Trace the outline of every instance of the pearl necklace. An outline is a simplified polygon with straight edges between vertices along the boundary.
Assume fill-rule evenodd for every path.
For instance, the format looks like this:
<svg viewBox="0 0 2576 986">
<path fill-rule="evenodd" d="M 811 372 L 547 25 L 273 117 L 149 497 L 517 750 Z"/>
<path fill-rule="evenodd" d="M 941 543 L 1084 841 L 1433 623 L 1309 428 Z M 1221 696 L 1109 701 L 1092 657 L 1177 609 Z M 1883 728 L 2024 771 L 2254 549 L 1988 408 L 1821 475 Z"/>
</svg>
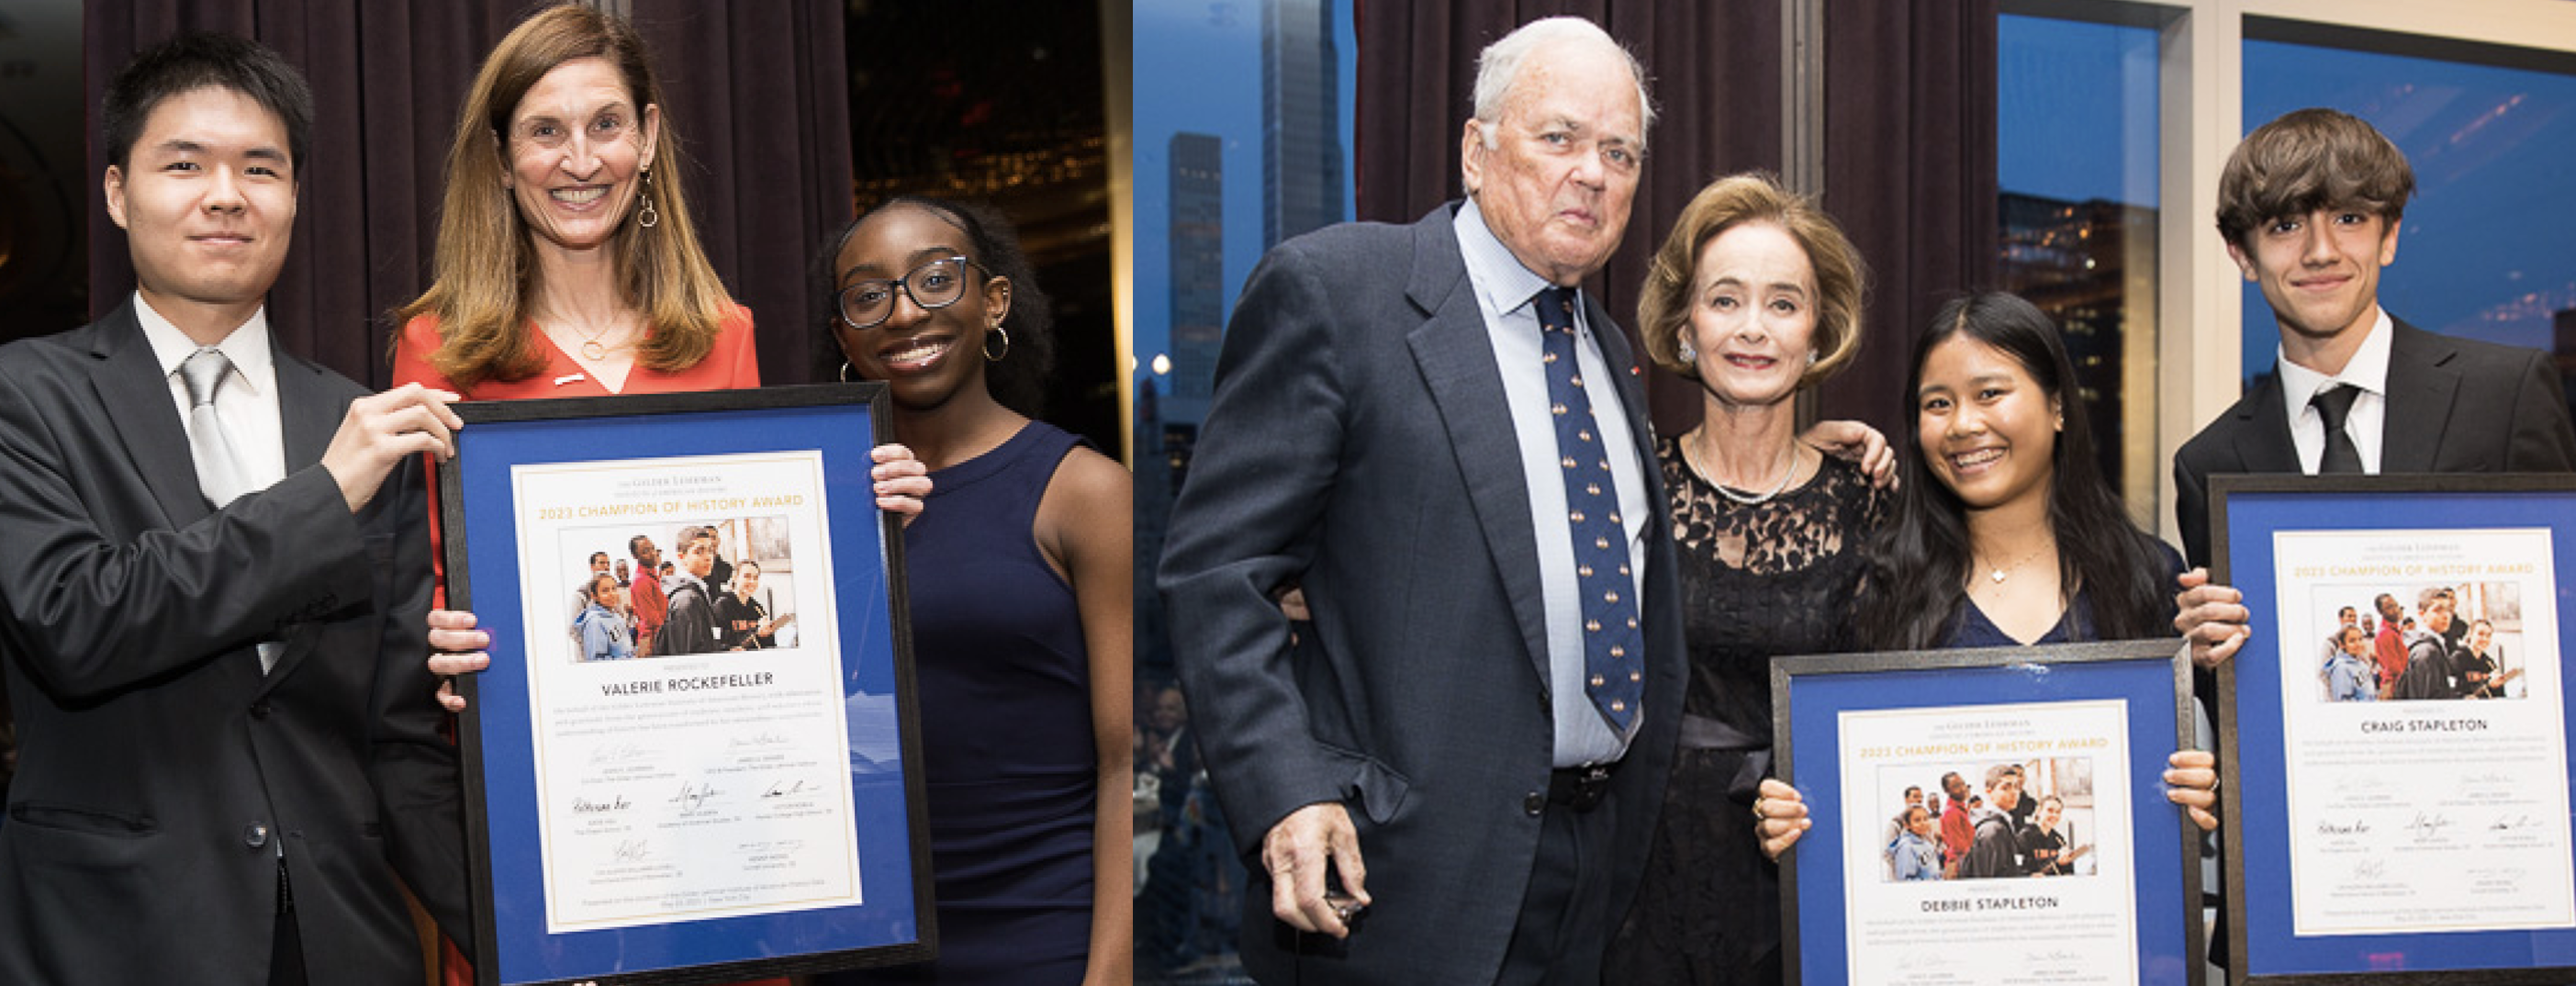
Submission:
<svg viewBox="0 0 2576 986">
<path fill-rule="evenodd" d="M 1787 489 L 1796 472 L 1795 457 L 1797 443 L 1793 438 L 1784 449 L 1782 474 L 1778 483 L 1768 492 L 1757 494 L 1739 493 L 1714 479 L 1710 471 L 1697 461 L 1696 442 L 1684 442 L 1684 454 L 1692 468 L 1708 481 L 1708 485 L 1722 496 L 1738 504 L 1749 506 L 1762 504 L 1779 495 Z"/>
</svg>

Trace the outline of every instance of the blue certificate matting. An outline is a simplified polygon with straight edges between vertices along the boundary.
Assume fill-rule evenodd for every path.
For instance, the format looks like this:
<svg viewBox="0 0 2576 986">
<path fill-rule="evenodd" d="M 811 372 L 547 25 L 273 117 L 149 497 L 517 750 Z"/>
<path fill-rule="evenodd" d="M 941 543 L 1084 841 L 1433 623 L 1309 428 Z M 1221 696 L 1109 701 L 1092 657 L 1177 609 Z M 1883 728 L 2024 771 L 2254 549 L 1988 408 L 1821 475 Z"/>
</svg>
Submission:
<svg viewBox="0 0 2576 986">
<path fill-rule="evenodd" d="M 2092 702 L 2122 705 L 2129 762 L 2094 767 L 2093 790 L 2122 785 L 2132 828 L 2122 858 L 2132 861 L 2137 981 L 2149 984 L 2198 984 L 2201 959 L 2196 828 L 2187 835 L 2181 809 L 2167 801 L 2162 774 L 2183 733 L 2185 676 L 2176 659 L 2179 639 L 2016 648 L 1777 658 L 1772 665 L 1779 775 L 1799 789 L 1814 824 L 1781 862 L 1784 944 L 1792 983 L 1831 984 L 1853 981 L 1846 899 L 1863 882 L 1880 883 L 1881 873 L 1853 873 L 1842 849 L 1846 825 L 1879 827 L 1887 821 L 1878 811 L 1844 805 L 1845 773 L 1864 751 L 1843 750 L 1844 714 L 1896 710 L 1961 710 Z M 2067 877 L 1980 881 L 1986 895 L 2014 905 Z M 2016 960 L 2019 950 L 1984 944 L 1927 950 L 1976 965 Z M 1976 915 L 1984 928 L 2017 921 L 2016 910 Z M 1990 760 L 2019 760 L 2020 754 L 1992 754 Z"/>
<path fill-rule="evenodd" d="M 2576 928 L 2298 933 L 2294 888 L 2287 704 L 2316 699 L 2283 693 L 2283 651 L 2305 662 L 2323 644 L 2281 643 L 2304 640 L 2315 628 L 2280 626 L 2285 593 L 2294 613 L 2320 593 L 2303 584 L 2284 586 L 2277 579 L 2278 535 L 2349 537 L 2356 546 L 2350 566 L 2328 566 L 2318 579 L 2329 584 L 2366 581 L 2339 572 L 2404 572 L 2406 568 L 2361 557 L 2364 546 L 2412 539 L 2435 548 L 2467 532 L 2541 531 L 2550 542 L 2544 553 L 2533 536 L 2510 535 L 2555 567 L 2555 585 L 2516 586 L 2515 613 L 2532 614 L 2554 607 L 2556 640 L 2519 642 L 2518 655 L 2569 653 L 2576 640 L 2576 477 L 2498 476 L 2259 477 L 2221 476 L 2212 478 L 2215 578 L 2244 592 L 2252 640 L 2226 669 L 2221 737 L 2226 766 L 2227 905 L 2234 981 L 2292 986 L 2373 979 L 2409 983 L 2560 983 L 2576 981 Z M 2381 577 L 2393 591 L 2423 584 L 2477 584 L 2486 577 L 2457 564 L 2432 564 L 2415 574 Z M 2457 902 L 2418 898 L 2403 906 L 2416 914 L 2474 923 L 2481 908 L 2501 899 L 2472 894 Z M 2480 838 L 2468 829 L 2489 827 L 2469 804 L 2457 813 L 2435 812 L 2435 821 L 2456 823 L 2448 837 Z M 2383 867 L 2475 865 L 2471 851 L 2442 862 L 2425 855 L 2390 857 Z M 2559 689 L 2564 723 L 2576 723 L 2576 689 Z M 2474 755 L 2436 773 L 2446 780 L 2477 768 Z M 2477 710 L 2507 703 L 2439 702 L 2473 718 Z M 2419 609 L 2413 592 L 2397 592 L 2407 614 Z M 2377 702 L 2389 712 L 2437 704 Z M 2363 593 L 2355 605 L 2370 608 L 2373 598 Z"/>
<path fill-rule="evenodd" d="M 614 977 L 617 982 L 706 982 L 929 958 L 936 948 L 929 916 L 927 857 L 906 618 L 901 608 L 900 540 L 874 503 L 869 452 L 876 439 L 882 388 L 869 384 L 669 395 L 458 405 L 469 424 L 458 433 L 459 455 L 440 470 L 452 608 L 472 609 L 491 637 L 492 670 L 460 683 L 471 701 L 460 736 L 468 764 L 469 826 L 478 873 L 478 982 L 517 984 Z M 529 465 L 612 466 L 620 461 L 757 454 L 820 454 L 820 492 L 830 507 L 827 530 L 811 536 L 828 544 L 829 570 L 809 562 L 794 573 L 804 623 L 835 626 L 847 731 L 831 748 L 801 753 L 845 765 L 861 904 L 550 933 L 539 807 L 539 753 L 532 743 L 529 661 L 561 658 L 527 653 L 525 627 L 560 625 L 552 583 L 533 597 L 522 588 L 522 552 L 550 549 L 521 539 L 527 519 L 514 499 L 514 469 Z M 740 849 L 711 845 L 683 850 L 693 865 Z M 527 597 L 548 600 L 546 611 L 525 613 Z M 657 664 L 649 658 L 621 665 L 628 672 Z M 690 680 L 723 684 L 722 674 Z"/>
</svg>

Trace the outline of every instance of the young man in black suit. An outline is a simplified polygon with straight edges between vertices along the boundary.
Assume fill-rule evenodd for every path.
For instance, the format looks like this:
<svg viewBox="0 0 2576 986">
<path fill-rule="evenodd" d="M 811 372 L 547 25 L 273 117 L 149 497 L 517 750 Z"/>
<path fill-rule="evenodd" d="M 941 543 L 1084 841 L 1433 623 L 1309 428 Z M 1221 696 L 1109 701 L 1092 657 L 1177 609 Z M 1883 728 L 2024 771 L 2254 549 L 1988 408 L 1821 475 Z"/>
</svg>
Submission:
<svg viewBox="0 0 2576 986">
<path fill-rule="evenodd" d="M 2369 123 L 2332 109 L 2310 108 L 2286 114 L 2251 133 L 2232 154 L 2221 176 L 2218 227 L 2246 280 L 2259 285 L 2280 327 L 2279 369 L 2195 435 L 2175 456 L 2177 513 L 2188 557 L 2196 568 L 2211 562 L 2207 480 L 2213 475 L 2243 473 L 2562 472 L 2576 470 L 2576 440 L 2559 377 L 2545 352 L 2443 336 L 2417 329 L 2380 309 L 2376 289 L 2381 270 L 2396 259 L 2403 210 L 2415 184 L 2404 155 Z M 2245 613 L 2231 587 L 2205 585 L 2205 568 L 2186 575 L 2177 627 L 2191 637 L 2195 658 L 2205 667 L 2217 665 L 2243 644 Z"/>
<path fill-rule="evenodd" d="M 430 586 L 419 453 L 450 451 L 453 394 L 410 386 L 380 395 L 274 347 L 263 304 L 286 254 L 311 132 L 312 98 L 302 78 L 271 50 L 238 38 L 191 34 L 140 55 L 111 82 L 103 107 L 106 209 L 127 234 L 137 291 L 93 325 L 0 348 L 0 539 L 13 553 L 0 572 L 0 657 L 23 744 L 0 838 L 0 983 L 419 983 L 423 964 L 402 883 L 461 941 L 468 941 L 456 755 L 442 736 L 421 626 Z"/>
</svg>

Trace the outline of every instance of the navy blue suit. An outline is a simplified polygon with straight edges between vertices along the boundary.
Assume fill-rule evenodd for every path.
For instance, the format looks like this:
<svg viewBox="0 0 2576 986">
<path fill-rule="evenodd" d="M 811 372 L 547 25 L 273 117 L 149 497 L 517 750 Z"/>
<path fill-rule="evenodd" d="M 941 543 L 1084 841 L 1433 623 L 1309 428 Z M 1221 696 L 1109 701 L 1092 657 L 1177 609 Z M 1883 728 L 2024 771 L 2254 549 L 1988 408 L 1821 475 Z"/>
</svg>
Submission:
<svg viewBox="0 0 2576 986">
<path fill-rule="evenodd" d="M 1410 225 L 1340 224 L 1279 245 L 1250 276 L 1226 336 L 1211 408 L 1173 517 L 1159 576 L 1201 751 L 1239 846 L 1256 853 L 1273 824 L 1307 803 L 1342 802 L 1353 817 L 1375 906 L 1346 943 L 1281 933 L 1259 865 L 1246 895 L 1245 967 L 1264 982 L 1493 983 L 1500 972 L 1540 845 L 1553 754 L 1553 714 L 1598 715 L 1584 696 L 1551 697 L 1541 580 L 1528 491 L 1499 370 L 1453 229 L 1454 203 Z M 1608 875 L 1612 908 L 1600 916 L 1604 944 L 1633 892 L 1670 765 L 1685 672 L 1671 531 L 1659 507 L 1648 535 L 1641 625 L 1646 636 L 1644 718 L 1601 805 L 1616 848 L 1583 864 Z M 1587 297 L 1587 313 L 1619 389 L 1653 504 L 1664 503 L 1633 355 L 1611 318 Z M 1289 582 L 1301 585 L 1315 619 L 1297 646 L 1271 594 Z"/>
</svg>

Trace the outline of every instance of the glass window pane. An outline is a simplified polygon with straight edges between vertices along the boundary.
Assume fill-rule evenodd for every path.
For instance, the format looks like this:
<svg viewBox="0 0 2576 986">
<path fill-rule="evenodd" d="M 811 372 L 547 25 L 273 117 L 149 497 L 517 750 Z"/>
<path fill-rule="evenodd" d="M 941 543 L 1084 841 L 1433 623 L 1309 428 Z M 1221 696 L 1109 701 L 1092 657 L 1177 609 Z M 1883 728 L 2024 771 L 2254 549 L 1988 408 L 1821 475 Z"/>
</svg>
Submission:
<svg viewBox="0 0 2576 986">
<path fill-rule="evenodd" d="M 2382 306 L 2394 316 L 2429 331 L 2557 352 L 2563 375 L 2576 368 L 2576 222 L 2576 83 L 2565 57 L 2446 44 L 2437 58 L 2300 43 L 2258 36 L 2293 30 L 2248 21 L 2242 101 L 2248 131 L 2292 109 L 2326 105 L 2364 118 L 2385 133 L 2410 160 L 2419 188 L 2403 214 L 2397 259 L 2383 271 L 2378 290 Z M 2244 370 L 2246 385 L 2276 365 L 2278 327 L 2259 292 L 2249 284 L 2244 293 Z M 2346 31 L 2345 36 L 2401 49 L 2422 44 Z"/>
<path fill-rule="evenodd" d="M 2065 331 L 2104 471 L 2142 525 L 2153 528 L 2159 475 L 2155 431 L 2158 165 L 2158 32 L 2152 28 L 2005 14 L 1999 20 L 1999 161 L 2002 285 L 2048 312 Z"/>
</svg>

